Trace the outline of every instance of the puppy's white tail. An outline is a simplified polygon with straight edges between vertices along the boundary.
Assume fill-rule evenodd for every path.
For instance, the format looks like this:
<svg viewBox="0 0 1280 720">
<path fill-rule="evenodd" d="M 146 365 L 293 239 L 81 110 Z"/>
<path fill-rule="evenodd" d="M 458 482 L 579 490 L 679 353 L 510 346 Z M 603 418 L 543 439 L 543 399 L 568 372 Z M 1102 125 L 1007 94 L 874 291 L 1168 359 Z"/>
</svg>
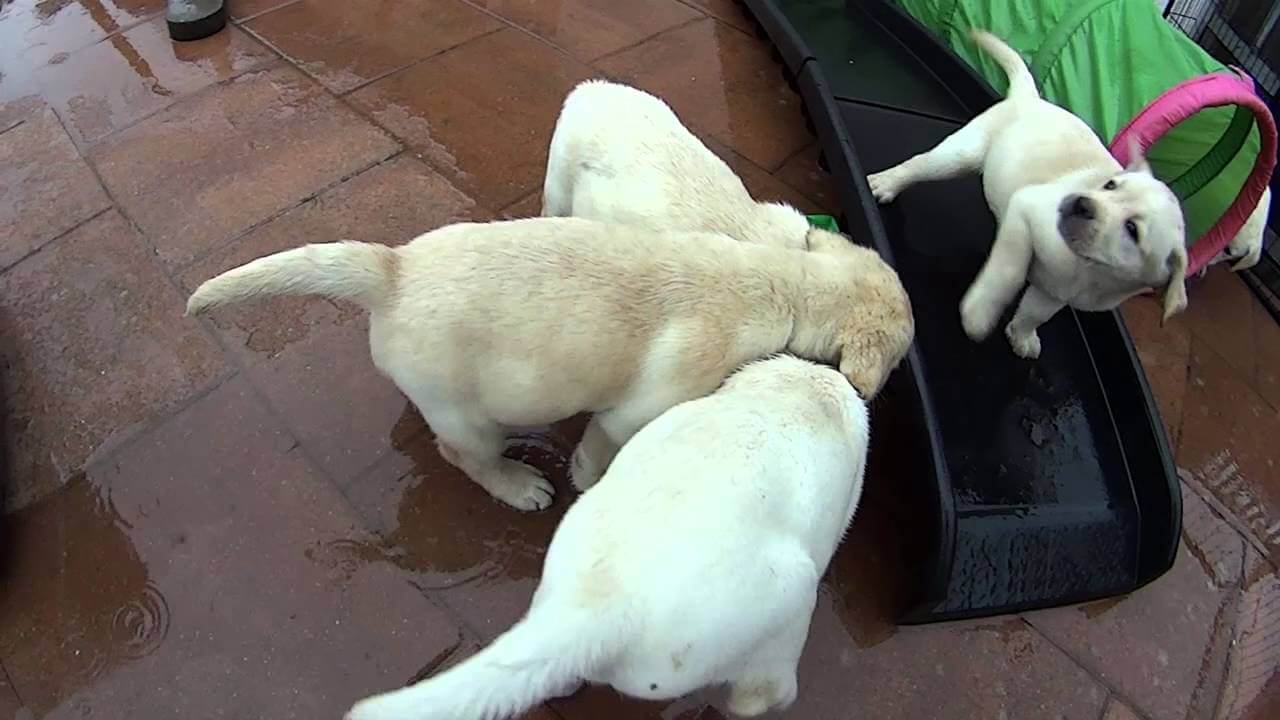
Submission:
<svg viewBox="0 0 1280 720">
<path fill-rule="evenodd" d="M 612 656 L 620 645 L 621 639 L 613 634 L 618 628 L 605 618 L 580 617 L 575 620 L 547 615 L 540 618 L 532 613 L 494 641 L 490 646 L 448 671 L 403 689 L 372 697 L 355 704 L 344 720 L 498 720 L 516 715 L 543 701 L 574 689 L 590 671 Z"/>
<path fill-rule="evenodd" d="M 973 29 L 970 34 L 971 39 L 998 63 L 1008 76 L 1009 82 L 1008 97 L 1030 96 L 1039 97 L 1034 78 L 1020 54 L 995 35 L 985 30 Z"/>
<path fill-rule="evenodd" d="M 188 299 L 187 314 L 193 315 L 221 305 L 261 296 L 298 295 L 315 294 L 337 299 L 351 300 L 368 309 L 384 303 L 394 287 L 398 271 L 398 256 L 392 248 L 382 245 L 344 241 L 335 243 L 313 244 L 263 257 L 231 270 L 204 282 Z"/>
</svg>

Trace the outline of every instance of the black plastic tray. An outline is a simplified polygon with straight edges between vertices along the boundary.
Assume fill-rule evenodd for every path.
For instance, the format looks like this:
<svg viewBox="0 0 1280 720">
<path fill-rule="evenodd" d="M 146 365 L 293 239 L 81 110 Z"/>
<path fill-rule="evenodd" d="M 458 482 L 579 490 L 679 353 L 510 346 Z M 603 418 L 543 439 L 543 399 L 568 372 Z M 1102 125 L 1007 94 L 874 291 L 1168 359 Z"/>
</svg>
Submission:
<svg viewBox="0 0 1280 720">
<path fill-rule="evenodd" d="M 914 303 L 917 341 L 888 389 L 893 407 L 872 435 L 890 433 L 912 476 L 894 478 L 913 499 L 920 525 L 912 531 L 925 546 L 910 604 L 899 620 L 910 623 L 989 615 L 1094 599 L 1133 591 L 1171 567 L 1180 537 L 1181 495 L 1163 424 L 1119 313 L 1062 312 L 1040 329 L 1043 351 L 1038 362 L 1018 359 L 999 330 L 983 343 L 973 343 L 962 333 L 958 308 L 963 292 L 976 276 L 994 237 L 995 227 L 977 177 L 913 186 L 888 207 L 878 207 L 865 182 L 866 171 L 880 171 L 932 146 L 999 98 L 978 75 L 911 17 L 882 0 L 748 1 L 744 3 L 774 45 L 790 80 L 800 94 L 840 193 L 842 226 L 857 240 L 874 246 L 896 267 Z"/>
</svg>

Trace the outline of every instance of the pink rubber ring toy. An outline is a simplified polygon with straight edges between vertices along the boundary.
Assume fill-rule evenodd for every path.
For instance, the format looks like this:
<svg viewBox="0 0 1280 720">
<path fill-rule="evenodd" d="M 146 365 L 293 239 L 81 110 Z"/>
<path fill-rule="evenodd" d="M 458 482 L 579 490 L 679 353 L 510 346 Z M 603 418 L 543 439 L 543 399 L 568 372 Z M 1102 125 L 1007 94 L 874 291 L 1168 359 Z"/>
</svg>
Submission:
<svg viewBox="0 0 1280 720">
<path fill-rule="evenodd" d="M 1232 204 L 1206 233 L 1191 245 L 1188 260 L 1188 275 L 1198 272 L 1233 239 L 1257 205 L 1269 182 L 1276 165 L 1277 133 L 1275 121 L 1266 105 L 1255 93 L 1253 80 L 1239 68 L 1231 67 L 1235 74 L 1220 72 L 1204 75 L 1179 83 L 1159 96 L 1117 133 L 1109 148 L 1112 156 L 1124 166 L 1129 162 L 1129 138 L 1135 139 L 1144 152 L 1169 130 L 1202 109 L 1230 105 L 1241 105 L 1252 112 L 1260 132 L 1261 149 L 1249 176 Z"/>
</svg>

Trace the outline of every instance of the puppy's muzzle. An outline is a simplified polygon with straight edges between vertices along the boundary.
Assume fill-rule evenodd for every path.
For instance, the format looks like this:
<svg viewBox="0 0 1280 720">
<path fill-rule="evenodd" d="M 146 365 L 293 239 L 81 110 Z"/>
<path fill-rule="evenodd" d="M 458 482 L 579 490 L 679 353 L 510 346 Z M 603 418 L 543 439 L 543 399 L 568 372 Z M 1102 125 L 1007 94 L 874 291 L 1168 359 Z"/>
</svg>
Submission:
<svg viewBox="0 0 1280 720">
<path fill-rule="evenodd" d="M 1060 217 L 1064 219 L 1071 218 L 1088 221 L 1095 219 L 1097 214 L 1097 209 L 1093 200 L 1086 196 L 1077 194 L 1069 196 L 1063 200 L 1059 207 Z"/>
<path fill-rule="evenodd" d="M 1085 195 L 1075 194 L 1063 199 L 1058 208 L 1059 216 L 1058 229 L 1063 238 L 1069 246 L 1075 246 L 1088 242 L 1093 236 L 1093 224 L 1098 215 L 1098 208 L 1094 200 Z"/>
</svg>

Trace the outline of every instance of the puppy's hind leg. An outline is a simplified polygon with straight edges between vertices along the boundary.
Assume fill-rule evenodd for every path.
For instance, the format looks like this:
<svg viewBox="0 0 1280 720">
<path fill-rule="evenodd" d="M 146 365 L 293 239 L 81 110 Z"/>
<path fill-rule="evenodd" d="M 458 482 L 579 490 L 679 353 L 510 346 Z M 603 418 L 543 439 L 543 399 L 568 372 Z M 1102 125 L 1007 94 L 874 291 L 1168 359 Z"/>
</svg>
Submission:
<svg viewBox="0 0 1280 720">
<path fill-rule="evenodd" d="M 584 491 L 596 483 L 604 473 L 622 445 L 649 422 L 666 410 L 679 402 L 679 398 L 668 398 L 663 395 L 649 395 L 642 400 L 623 403 L 616 407 L 593 415 L 571 459 L 571 481 L 577 490 Z"/>
<path fill-rule="evenodd" d="M 990 142 L 991 135 L 997 123 L 996 106 L 983 113 L 953 133 L 932 149 L 912 157 L 896 166 L 868 176 L 867 180 L 873 194 L 880 203 L 888 203 L 909 186 L 921 182 L 946 179 L 980 170 Z"/>
<path fill-rule="evenodd" d="M 528 465 L 502 456 L 506 439 L 505 428 L 491 421 L 467 416 L 455 407 L 443 408 L 438 405 L 422 409 L 428 424 L 436 435 L 438 448 L 442 457 L 499 500 L 518 509 L 528 511 L 544 509 L 551 504 L 554 493 L 552 484 Z"/>
<path fill-rule="evenodd" d="M 789 591 L 771 611 L 779 623 L 777 632 L 765 640 L 747 659 L 739 676 L 731 681 L 728 708 L 735 716 L 752 717 L 774 710 L 785 710 L 795 701 L 798 692 L 797 667 L 808 636 L 812 615 L 816 604 L 817 576 L 811 562 L 806 558 L 794 567 L 800 577 L 785 578 L 790 582 Z"/>
</svg>

